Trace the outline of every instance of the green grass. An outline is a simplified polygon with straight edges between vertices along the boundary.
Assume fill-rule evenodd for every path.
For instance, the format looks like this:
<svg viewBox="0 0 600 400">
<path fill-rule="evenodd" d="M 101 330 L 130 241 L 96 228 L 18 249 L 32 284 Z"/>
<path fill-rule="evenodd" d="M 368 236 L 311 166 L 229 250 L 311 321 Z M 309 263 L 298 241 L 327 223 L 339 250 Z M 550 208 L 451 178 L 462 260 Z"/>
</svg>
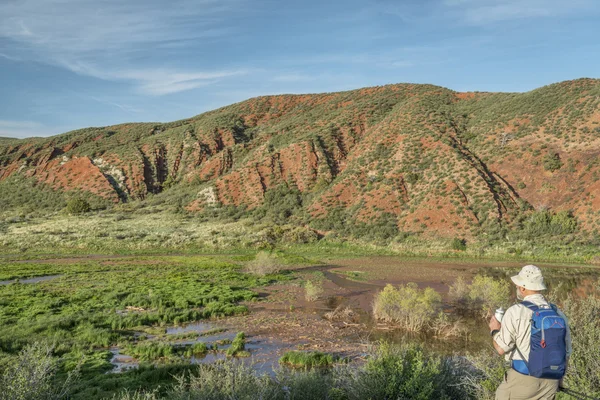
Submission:
<svg viewBox="0 0 600 400">
<path fill-rule="evenodd" d="M 246 338 L 244 332 L 239 332 L 231 343 L 230 347 L 226 351 L 226 355 L 231 357 L 236 356 L 240 356 L 242 357 L 249 356 L 249 353 L 245 349 Z"/>
<path fill-rule="evenodd" d="M 255 299 L 258 295 L 253 289 L 291 278 L 286 274 L 271 275 L 260 277 L 243 272 L 243 266 L 232 262 L 226 257 L 170 256 L 166 257 L 130 257 L 81 261 L 70 260 L 60 263 L 36 263 L 0 262 L 0 280 L 49 275 L 61 275 L 53 279 L 35 284 L 14 283 L 0 286 L 0 366 L 9 364 L 19 351 L 32 342 L 44 342 L 55 343 L 54 354 L 61 359 L 61 370 L 66 373 L 83 360 L 82 375 L 84 380 L 118 383 L 121 378 L 101 378 L 96 375 L 111 369 L 108 347 L 117 345 L 124 353 L 146 362 L 162 361 L 172 363 L 185 363 L 185 357 L 205 354 L 212 346 L 202 343 L 183 345 L 172 342 L 183 338 L 198 337 L 215 331 L 168 336 L 164 334 L 166 326 L 188 323 L 200 320 L 247 313 L 248 308 L 239 303 Z M 244 338 L 238 335 L 230 348 L 236 356 L 244 356 Z M 143 372 L 153 374 L 150 369 L 131 374 L 139 378 Z M 150 333 L 157 338 L 148 338 L 146 332 Z"/>
<path fill-rule="evenodd" d="M 182 345 L 165 342 L 152 341 L 127 345 L 122 353 L 132 356 L 140 361 L 184 362 L 183 359 L 184 357 L 188 358 L 192 356 L 201 356 L 206 354 L 212 347 L 202 342 Z"/>
<path fill-rule="evenodd" d="M 287 351 L 279 360 L 280 364 L 296 368 L 329 367 L 333 365 L 336 360 L 333 355 L 320 352 Z"/>
</svg>

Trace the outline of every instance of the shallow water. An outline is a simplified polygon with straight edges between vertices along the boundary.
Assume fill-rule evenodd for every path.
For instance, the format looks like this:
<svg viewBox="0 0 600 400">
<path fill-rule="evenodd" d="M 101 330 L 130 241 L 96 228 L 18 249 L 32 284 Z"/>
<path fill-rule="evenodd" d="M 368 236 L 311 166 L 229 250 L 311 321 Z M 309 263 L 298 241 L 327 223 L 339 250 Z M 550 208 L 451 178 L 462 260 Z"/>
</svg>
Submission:
<svg viewBox="0 0 600 400">
<path fill-rule="evenodd" d="M 321 271 L 327 281 L 344 291 L 327 295 L 312 308 L 306 307 L 303 312 L 323 314 L 339 307 L 351 307 L 358 317 L 354 322 L 362 325 L 371 343 L 381 340 L 399 344 L 419 344 L 438 353 L 449 355 L 463 355 L 491 347 L 486 320 L 479 318 L 465 318 L 463 322 L 468 329 L 469 339 L 445 339 L 412 333 L 378 324 L 371 318 L 372 297 L 388 283 L 396 285 L 414 281 L 421 287 L 429 286 L 440 292 L 445 298 L 450 284 L 459 276 L 468 281 L 479 272 L 502 279 L 508 279 L 514 269 L 521 267 L 524 263 L 508 262 L 496 263 L 436 262 L 385 257 L 367 257 L 342 261 L 333 265 L 309 267 L 303 270 Z M 285 342 L 286 338 L 260 337 L 249 336 L 245 348 L 251 353 L 251 357 L 237 359 L 259 372 L 271 374 L 279 368 L 278 360 L 287 351 L 297 349 L 301 342 Z M 562 289 L 554 291 L 558 296 L 567 293 L 578 295 L 589 293 L 587 287 L 595 287 L 594 283 L 600 276 L 600 269 L 581 267 L 565 267 L 541 264 L 541 268 L 548 273 L 548 287 Z M 227 330 L 220 330 L 218 323 L 203 321 L 185 325 L 166 328 L 166 341 L 170 335 L 199 334 L 185 339 L 171 339 L 174 344 L 189 345 L 199 342 L 210 344 L 233 340 L 237 331 L 235 327 Z M 226 359 L 224 351 L 230 344 L 217 345 L 218 351 L 210 351 L 204 356 L 186 359 L 193 364 L 207 364 Z M 135 368 L 138 364 L 132 357 L 121 355 L 115 348 L 111 362 L 116 366 L 113 372 L 121 372 L 128 368 Z M 353 271 L 365 271 L 355 281 L 344 274 Z M 456 312 L 451 305 L 446 304 L 444 310 L 449 313 Z M 39 277 L 45 280 L 53 277 Z"/>
<path fill-rule="evenodd" d="M 111 365 L 112 363 L 114 368 L 106 373 L 121 373 L 131 369 L 135 369 L 139 366 L 139 362 L 132 357 L 127 355 L 121 354 L 119 348 L 111 348 L 110 350 L 113 355 L 110 361 Z"/>
<path fill-rule="evenodd" d="M 213 344 L 223 341 L 227 343 L 217 345 L 218 351 L 209 351 L 203 356 L 193 356 L 188 360 L 193 364 L 208 364 L 226 359 L 225 350 L 230 346 L 229 342 L 235 338 L 237 332 L 233 330 L 220 331 L 220 327 L 214 323 L 208 322 L 199 322 L 182 326 L 167 328 L 166 335 L 172 335 L 195 332 L 199 335 L 197 339 L 189 339 L 173 340 L 172 343 L 178 345 L 192 345 L 200 342 L 208 344 Z M 251 353 L 250 357 L 236 359 L 249 366 L 258 372 L 271 374 L 279 367 L 278 360 L 286 351 L 295 349 L 298 344 L 290 344 L 271 338 L 247 337 L 245 349 Z M 139 366 L 139 362 L 135 358 L 120 353 L 120 349 L 115 347 L 110 349 L 113 356 L 110 361 L 114 368 L 109 373 L 120 373 Z"/>
<path fill-rule="evenodd" d="M 25 284 L 32 284 L 46 281 L 58 278 L 64 275 L 58 275 L 49 275 L 30 278 L 22 279 L 17 279 L 4 281 L 0 281 L 0 285 L 7 285 L 18 282 L 18 283 Z"/>
<path fill-rule="evenodd" d="M 166 334 L 171 335 L 196 332 L 201 333 L 209 331 L 215 329 L 219 329 L 215 324 L 207 322 L 196 322 L 194 323 L 181 326 L 170 327 L 166 329 Z"/>
</svg>

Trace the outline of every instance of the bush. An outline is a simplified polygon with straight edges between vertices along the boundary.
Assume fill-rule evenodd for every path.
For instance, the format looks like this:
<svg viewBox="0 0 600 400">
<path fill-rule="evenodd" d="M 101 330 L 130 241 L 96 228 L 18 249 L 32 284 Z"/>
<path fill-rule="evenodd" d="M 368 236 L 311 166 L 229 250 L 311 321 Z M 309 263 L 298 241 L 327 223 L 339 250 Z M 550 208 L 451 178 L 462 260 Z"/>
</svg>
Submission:
<svg viewBox="0 0 600 400">
<path fill-rule="evenodd" d="M 377 399 L 418 399 L 422 400 L 435 399 L 464 399 L 469 397 L 460 387 L 463 379 L 463 370 L 456 360 L 427 354 L 419 347 L 398 348 L 384 343 L 368 360 L 363 368 L 348 371 L 347 375 L 339 378 L 343 382 L 342 386 L 348 400 Z"/>
<path fill-rule="evenodd" d="M 417 332 L 425 330 L 429 328 L 441 309 L 441 296 L 434 289 L 428 288 L 423 290 L 419 289 L 415 283 L 409 283 L 405 286 L 400 285 L 397 289 L 389 284 L 375 296 L 373 307 L 373 313 L 376 319 L 399 324 L 405 329 Z"/>
<path fill-rule="evenodd" d="M 494 400 L 496 390 L 503 380 L 506 367 L 504 359 L 492 350 L 486 350 L 474 355 L 468 355 L 467 359 L 471 365 L 462 367 L 466 374 L 463 378 L 462 386 L 467 393 L 472 397 L 482 400 Z"/>
<path fill-rule="evenodd" d="M 247 268 L 248 272 L 261 276 L 263 276 L 271 274 L 275 274 L 281 271 L 282 267 L 277 257 L 273 253 L 265 251 L 261 251 L 256 255 L 255 259 L 247 264 Z"/>
<path fill-rule="evenodd" d="M 499 307 L 507 307 L 509 304 L 511 286 L 509 280 L 501 280 L 479 275 L 477 275 L 469 286 L 461 276 L 449 287 L 449 298 L 458 311 L 464 312 L 481 314 L 482 316 L 487 317 L 489 313 Z"/>
<path fill-rule="evenodd" d="M 289 187 L 284 184 L 270 189 L 265 192 L 263 204 L 254 211 L 255 218 L 260 219 L 267 219 L 275 223 L 280 224 L 287 223 L 289 217 L 302 211 L 302 198 L 301 193 L 296 187 Z"/>
<path fill-rule="evenodd" d="M 53 348 L 43 344 L 35 343 L 22 350 L 17 359 L 4 370 L 0 378 L 0 400 L 50 400 L 67 398 L 72 381 L 77 375 L 77 368 L 69 375 L 63 385 L 59 386 L 55 386 L 55 375 L 57 371 L 57 364 L 55 360 L 52 356 Z"/>
<path fill-rule="evenodd" d="M 308 280 L 305 284 L 305 297 L 308 302 L 316 301 L 323 292 L 322 282 Z"/>
<path fill-rule="evenodd" d="M 511 285 L 509 281 L 505 279 L 496 279 L 489 277 L 479 275 L 474 278 L 469 291 L 469 300 L 470 304 L 469 308 L 475 312 L 479 312 L 486 317 L 498 307 L 508 307 L 509 303 Z"/>
<path fill-rule="evenodd" d="M 281 390 L 269 376 L 255 374 L 251 367 L 235 362 L 230 361 L 225 363 L 201 364 L 193 375 L 184 375 L 177 378 L 177 382 L 164 398 L 175 400 L 203 399 L 208 400 L 227 400 L 231 399 L 242 400 L 269 399 L 276 399 Z M 158 395 L 150 399 L 159 399 Z M 138 399 L 146 399 L 144 396 Z"/>
<path fill-rule="evenodd" d="M 77 197 L 68 201 L 67 204 L 66 209 L 68 213 L 74 215 L 78 214 L 82 214 L 90 211 L 91 207 L 88 201 L 82 198 Z"/>
<path fill-rule="evenodd" d="M 564 235 L 576 232 L 578 225 L 577 220 L 574 216 L 571 211 L 560 211 L 556 213 L 553 213 L 547 210 L 533 212 L 531 215 L 524 223 L 524 234 L 527 239 L 534 240 L 542 236 L 549 236 Z"/>
<path fill-rule="evenodd" d="M 328 373 L 324 373 L 316 368 L 299 372 L 282 369 L 276 372 L 276 376 L 272 378 L 265 374 L 261 376 L 244 364 L 231 361 L 220 363 L 199 365 L 197 371 L 191 374 L 179 376 L 173 388 L 166 391 L 164 397 L 173 400 L 189 400 L 193 399 L 216 400 L 252 400 L 256 399 L 271 400 L 313 400 L 414 399 L 469 399 L 468 393 L 462 388 L 464 365 L 460 365 L 453 359 L 428 354 L 418 347 L 401 348 L 383 343 L 363 366 L 342 366 Z M 159 400 L 158 393 L 126 393 L 114 398 L 121 400 Z"/>
<path fill-rule="evenodd" d="M 449 292 L 448 296 L 450 300 L 459 310 L 468 309 L 470 305 L 470 299 L 469 295 L 471 287 L 462 277 L 458 277 L 455 281 L 449 288 Z"/>
<path fill-rule="evenodd" d="M 460 251 L 465 251 L 467 247 L 467 243 L 465 239 L 455 238 L 451 241 L 451 247 L 453 250 Z"/>
<path fill-rule="evenodd" d="M 559 169 L 563 166 L 563 164 L 558 153 L 548 153 L 543 159 L 543 163 L 544 169 L 548 171 L 553 172 Z"/>
</svg>

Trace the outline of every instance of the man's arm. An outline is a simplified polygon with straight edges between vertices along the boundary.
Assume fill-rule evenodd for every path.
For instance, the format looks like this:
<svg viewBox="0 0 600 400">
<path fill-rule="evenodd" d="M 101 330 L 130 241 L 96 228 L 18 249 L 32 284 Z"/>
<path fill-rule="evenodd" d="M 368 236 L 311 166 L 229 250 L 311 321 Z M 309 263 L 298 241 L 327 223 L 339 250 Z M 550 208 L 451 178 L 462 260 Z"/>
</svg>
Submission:
<svg viewBox="0 0 600 400">
<path fill-rule="evenodd" d="M 503 355 L 513 350 L 515 346 L 515 342 L 518 320 L 517 311 L 519 310 L 515 307 L 510 307 L 506 312 L 503 318 L 503 323 L 498 322 L 494 316 L 492 316 L 489 325 L 491 331 L 498 330 L 500 331 L 493 336 L 493 345 L 499 355 Z"/>
<path fill-rule="evenodd" d="M 492 342 L 495 349 L 498 353 L 501 356 L 505 354 L 505 350 L 496 342 L 496 338 L 500 333 L 500 331 L 502 327 L 501 323 L 494 317 L 496 316 L 492 316 L 489 323 L 490 332 L 499 331 L 492 335 Z"/>
<path fill-rule="evenodd" d="M 502 356 L 506 353 L 502 347 L 500 347 L 496 341 L 497 340 L 493 340 L 493 345 L 495 349 L 498 353 L 501 357 Z"/>
</svg>

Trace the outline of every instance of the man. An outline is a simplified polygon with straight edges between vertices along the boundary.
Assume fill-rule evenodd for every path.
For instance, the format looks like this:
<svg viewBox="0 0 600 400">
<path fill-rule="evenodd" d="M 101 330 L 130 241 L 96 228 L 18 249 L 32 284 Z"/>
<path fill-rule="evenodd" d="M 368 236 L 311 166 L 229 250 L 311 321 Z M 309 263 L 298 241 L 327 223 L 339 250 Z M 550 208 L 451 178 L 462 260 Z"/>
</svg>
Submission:
<svg viewBox="0 0 600 400">
<path fill-rule="evenodd" d="M 500 355 L 505 355 L 507 361 L 511 362 L 511 367 L 506 373 L 503 381 L 496 391 L 496 400 L 539 400 L 554 399 L 566 369 L 566 364 L 572 350 L 570 332 L 566 316 L 554 306 L 549 304 L 541 293 L 546 288 L 541 270 L 537 266 L 527 265 L 515 276 L 510 278 L 517 287 L 517 298 L 523 302 L 509 307 L 500 323 L 493 315 L 489 324 L 494 347 Z"/>
</svg>

